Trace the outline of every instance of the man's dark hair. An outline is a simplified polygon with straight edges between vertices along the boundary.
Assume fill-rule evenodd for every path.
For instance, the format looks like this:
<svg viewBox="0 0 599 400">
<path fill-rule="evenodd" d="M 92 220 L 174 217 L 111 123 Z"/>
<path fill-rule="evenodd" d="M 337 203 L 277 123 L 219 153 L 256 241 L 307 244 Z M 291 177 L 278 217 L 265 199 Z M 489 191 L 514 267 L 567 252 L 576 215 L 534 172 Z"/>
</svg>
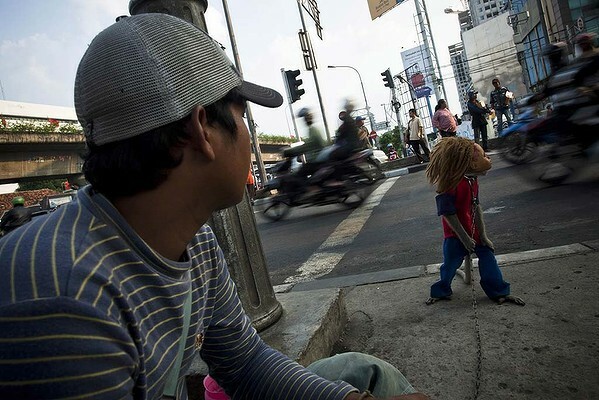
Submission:
<svg viewBox="0 0 599 400">
<path fill-rule="evenodd" d="M 410 111 L 408 112 L 413 112 L 416 116 L 417 114 L 417 113 L 416 109 L 412 108 L 408 110 Z"/>
<path fill-rule="evenodd" d="M 87 180 L 97 192 L 101 193 L 110 199 L 129 196 L 155 188 L 166 180 L 171 169 L 177 167 L 182 161 L 182 154 L 179 150 L 189 138 L 189 134 L 185 131 L 185 126 L 190 119 L 189 115 L 176 121 L 131 138 L 98 146 L 88 142 L 86 152 L 82 157 L 84 161 L 82 170 Z M 230 109 L 230 104 L 243 104 L 244 100 L 235 87 L 229 93 L 219 100 L 205 107 L 208 123 L 212 125 L 219 125 L 226 131 L 231 133 L 231 140 L 237 136 L 237 125 Z"/>
<path fill-rule="evenodd" d="M 494 82 L 500 83 L 499 79 L 496 78 L 492 80 L 492 84 L 496 83 Z"/>
</svg>

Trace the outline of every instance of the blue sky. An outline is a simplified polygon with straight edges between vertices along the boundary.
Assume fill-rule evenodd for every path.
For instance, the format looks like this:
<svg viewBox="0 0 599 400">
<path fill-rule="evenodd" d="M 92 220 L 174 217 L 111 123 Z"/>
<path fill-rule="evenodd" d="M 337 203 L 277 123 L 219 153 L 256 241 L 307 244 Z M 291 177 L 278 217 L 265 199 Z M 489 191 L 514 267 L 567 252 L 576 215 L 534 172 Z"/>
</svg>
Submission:
<svg viewBox="0 0 599 400">
<path fill-rule="evenodd" d="M 1 19 L 0 30 L 0 79 L 6 100 L 66 106 L 73 106 L 73 84 L 77 65 L 87 46 L 97 33 L 114 22 L 116 16 L 128 14 L 128 0 L 0 0 Z M 380 73 L 389 67 L 394 74 L 403 69 L 399 52 L 417 45 L 414 3 L 409 0 L 374 21 L 370 19 L 367 0 L 319 0 L 324 40 L 318 39 L 310 16 L 305 16 L 319 67 L 317 72 L 331 134 L 337 126 L 336 116 L 345 98 L 353 98 L 359 107 L 365 107 L 358 77 L 351 69 L 327 69 L 326 65 L 351 65 L 360 72 L 371 109 L 378 121 L 386 120 L 381 104 L 390 102 L 389 90 L 384 87 Z M 311 107 L 320 114 L 312 73 L 304 70 L 297 34 L 301 27 L 296 0 L 228 0 L 238 45 L 245 79 L 272 87 L 285 94 L 280 69 L 300 69 L 306 94 L 292 106 L 296 112 L 302 107 Z M 452 78 L 447 46 L 459 42 L 459 29 L 456 15 L 443 14 L 443 9 L 452 5 L 457 8 L 458 1 L 426 0 L 443 75 Z M 288 106 L 284 105 L 273 111 L 256 106 L 252 108 L 259 132 L 286 135 L 293 131 Z M 209 33 L 230 50 L 230 45 L 222 10 L 222 2 L 210 0 L 206 15 Z M 450 109 L 459 110 L 458 95 L 453 78 L 445 82 Z M 298 121 L 300 135 L 306 128 Z"/>
</svg>

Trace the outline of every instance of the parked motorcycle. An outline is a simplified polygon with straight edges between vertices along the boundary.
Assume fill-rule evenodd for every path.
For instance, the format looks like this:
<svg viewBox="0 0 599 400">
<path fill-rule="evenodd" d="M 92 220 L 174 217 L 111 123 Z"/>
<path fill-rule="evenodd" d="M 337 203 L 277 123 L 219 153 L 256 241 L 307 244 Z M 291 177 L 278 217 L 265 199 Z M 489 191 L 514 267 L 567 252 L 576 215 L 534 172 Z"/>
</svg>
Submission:
<svg viewBox="0 0 599 400">
<path fill-rule="evenodd" d="M 314 167 L 315 172 L 306 177 L 299 172 L 291 170 L 292 162 L 291 158 L 287 158 L 275 166 L 272 170 L 275 176 L 266 183 L 264 190 L 270 196 L 256 201 L 256 205 L 260 207 L 264 216 L 273 221 L 278 221 L 287 215 L 293 207 L 303 207 L 339 204 L 351 209 L 358 207 L 364 201 L 368 194 L 368 186 L 372 184 L 373 178 L 369 169 L 372 150 L 366 149 L 355 153 L 343 160 L 324 162 Z"/>
</svg>

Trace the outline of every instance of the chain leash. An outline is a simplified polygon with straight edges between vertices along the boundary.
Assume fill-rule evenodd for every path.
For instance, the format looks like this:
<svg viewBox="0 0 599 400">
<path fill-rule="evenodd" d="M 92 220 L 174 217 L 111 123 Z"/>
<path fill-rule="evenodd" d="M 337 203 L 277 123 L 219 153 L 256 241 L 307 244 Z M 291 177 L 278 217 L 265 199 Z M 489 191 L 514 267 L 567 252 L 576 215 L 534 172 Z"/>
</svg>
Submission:
<svg viewBox="0 0 599 400">
<path fill-rule="evenodd" d="M 472 305 L 473 309 L 476 341 L 477 363 L 475 377 L 475 386 L 474 391 L 473 400 L 477 400 L 479 395 L 481 382 L 482 370 L 482 347 L 478 314 L 476 295 L 475 286 L 474 282 L 471 283 Z"/>
</svg>

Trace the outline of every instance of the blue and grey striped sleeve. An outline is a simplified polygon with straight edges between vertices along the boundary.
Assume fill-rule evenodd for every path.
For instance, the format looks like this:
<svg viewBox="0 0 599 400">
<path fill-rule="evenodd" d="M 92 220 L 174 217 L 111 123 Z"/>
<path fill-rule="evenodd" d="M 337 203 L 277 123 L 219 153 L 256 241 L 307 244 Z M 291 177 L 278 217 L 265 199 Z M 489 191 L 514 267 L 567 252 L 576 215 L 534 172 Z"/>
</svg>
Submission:
<svg viewBox="0 0 599 400">
<path fill-rule="evenodd" d="M 330 382 L 315 375 L 290 359 L 266 345 L 256 333 L 243 309 L 237 294 L 235 286 L 228 272 L 221 250 L 217 247 L 218 257 L 218 273 L 215 285 L 214 309 L 210 325 L 205 333 L 201 354 L 202 358 L 210 367 L 210 373 L 233 399 L 282 400 L 330 399 L 341 400 L 350 393 L 357 390 L 343 382 Z"/>
<path fill-rule="evenodd" d="M 118 399 L 128 397 L 134 392 L 134 377 L 140 364 L 138 353 L 129 333 L 120 325 L 105 318 L 92 307 L 67 297 L 56 297 L 48 299 L 38 299 L 0 306 L 0 399 L 67 399 Z"/>
</svg>

